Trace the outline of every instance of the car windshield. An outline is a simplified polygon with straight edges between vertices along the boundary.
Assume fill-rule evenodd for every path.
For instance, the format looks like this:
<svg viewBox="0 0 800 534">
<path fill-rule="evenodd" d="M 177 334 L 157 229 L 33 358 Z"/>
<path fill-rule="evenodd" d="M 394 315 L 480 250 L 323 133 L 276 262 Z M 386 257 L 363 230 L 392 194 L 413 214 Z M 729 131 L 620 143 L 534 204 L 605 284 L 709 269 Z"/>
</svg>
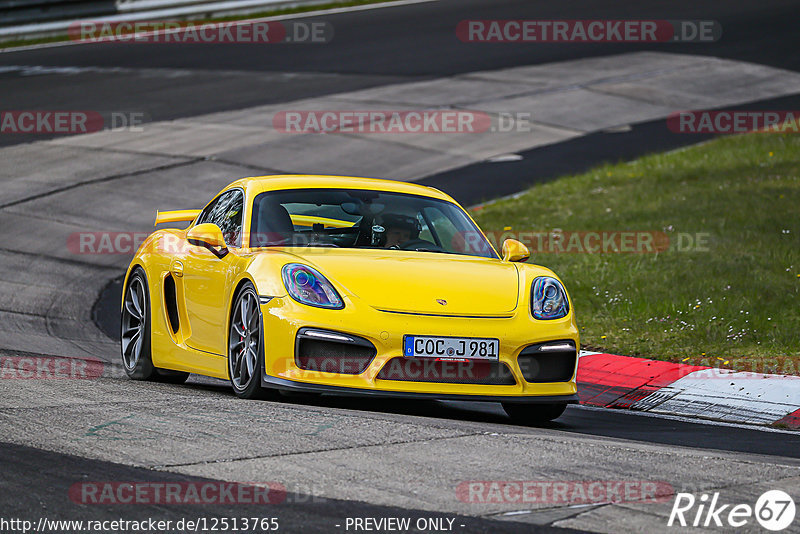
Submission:
<svg viewBox="0 0 800 534">
<path fill-rule="evenodd" d="M 250 242 L 251 247 L 292 246 L 356 248 L 375 248 L 469 255 L 490 258 L 498 257 L 484 236 L 461 208 L 450 202 L 421 196 L 381 191 L 346 189 L 297 189 L 261 193 L 253 201 Z"/>
</svg>

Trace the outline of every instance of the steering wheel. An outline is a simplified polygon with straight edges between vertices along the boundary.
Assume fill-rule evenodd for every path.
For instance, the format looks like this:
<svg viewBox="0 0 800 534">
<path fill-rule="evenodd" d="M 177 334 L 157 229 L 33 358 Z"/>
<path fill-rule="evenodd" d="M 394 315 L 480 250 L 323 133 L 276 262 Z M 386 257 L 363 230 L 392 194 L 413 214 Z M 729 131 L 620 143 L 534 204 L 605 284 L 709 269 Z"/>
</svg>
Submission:
<svg viewBox="0 0 800 534">
<path fill-rule="evenodd" d="M 437 252 L 446 252 L 443 248 L 429 241 L 416 238 L 418 239 L 412 239 L 401 244 L 400 244 L 399 248 L 403 250 L 421 250 Z"/>
</svg>

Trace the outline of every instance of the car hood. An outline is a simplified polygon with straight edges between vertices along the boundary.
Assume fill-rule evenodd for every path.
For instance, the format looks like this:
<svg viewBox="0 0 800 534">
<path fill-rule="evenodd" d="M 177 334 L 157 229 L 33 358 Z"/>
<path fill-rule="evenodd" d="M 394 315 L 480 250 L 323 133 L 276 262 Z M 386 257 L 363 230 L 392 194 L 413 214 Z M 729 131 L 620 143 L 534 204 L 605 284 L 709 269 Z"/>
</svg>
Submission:
<svg viewBox="0 0 800 534">
<path fill-rule="evenodd" d="M 519 274 L 516 265 L 493 259 L 437 253 L 354 249 L 304 249 L 302 254 L 294 254 L 299 262 L 313 266 L 337 286 L 377 309 L 398 312 L 442 315 L 503 316 L 511 315 L 516 310 L 519 291 Z"/>
</svg>

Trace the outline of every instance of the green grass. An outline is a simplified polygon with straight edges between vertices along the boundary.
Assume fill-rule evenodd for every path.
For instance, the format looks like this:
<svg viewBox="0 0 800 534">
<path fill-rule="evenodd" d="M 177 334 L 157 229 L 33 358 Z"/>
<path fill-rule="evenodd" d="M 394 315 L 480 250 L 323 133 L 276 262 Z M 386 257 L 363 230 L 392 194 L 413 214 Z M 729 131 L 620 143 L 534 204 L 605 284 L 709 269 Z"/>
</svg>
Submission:
<svg viewBox="0 0 800 534">
<path fill-rule="evenodd" d="M 615 231 L 627 230 L 665 232 L 670 238 L 670 247 L 661 253 L 535 253 L 529 261 L 552 268 L 563 280 L 572 298 L 584 347 L 619 354 L 755 371 L 800 374 L 800 135 L 754 134 L 719 139 L 672 153 L 650 155 L 634 161 L 599 167 L 585 174 L 569 176 L 532 188 L 517 198 L 502 200 L 471 210 L 483 230 L 501 231 L 510 225 L 514 230 Z M 707 246 L 681 252 L 675 245 L 678 234 L 707 234 Z"/>
<path fill-rule="evenodd" d="M 179 17 L 171 20 L 190 20 L 195 23 L 228 22 L 232 21 L 249 20 L 263 17 L 312 12 L 328 9 L 350 7 L 389 2 L 394 0 L 348 0 L 346 1 L 333 1 L 328 3 L 275 9 L 240 15 L 233 15 L 209 18 L 205 17 Z M 30 39 L 16 39 L 5 41 L 0 41 L 0 50 L 18 47 L 69 41 L 69 35 L 66 33 Z"/>
</svg>

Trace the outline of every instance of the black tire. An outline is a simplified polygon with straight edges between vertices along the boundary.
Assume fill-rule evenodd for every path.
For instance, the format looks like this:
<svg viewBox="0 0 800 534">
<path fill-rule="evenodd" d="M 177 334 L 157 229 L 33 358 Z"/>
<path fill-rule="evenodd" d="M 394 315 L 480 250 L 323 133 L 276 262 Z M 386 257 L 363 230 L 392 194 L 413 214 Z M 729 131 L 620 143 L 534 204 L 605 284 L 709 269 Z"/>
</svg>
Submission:
<svg viewBox="0 0 800 534">
<path fill-rule="evenodd" d="M 567 407 L 567 403 L 501 403 L 505 411 L 514 422 L 525 425 L 534 425 L 548 422 L 556 419 L 561 416 Z"/>
<path fill-rule="evenodd" d="M 264 367 L 264 342 L 263 319 L 261 312 L 258 295 L 252 283 L 246 282 L 239 290 L 234 298 L 229 324 L 228 345 L 227 355 L 229 379 L 234 392 L 239 398 L 248 399 L 263 399 L 273 397 L 275 391 L 261 387 L 262 371 Z M 245 319 L 241 320 L 244 313 Z"/>
<path fill-rule="evenodd" d="M 150 332 L 151 328 L 149 287 L 145 273 L 141 268 L 137 267 L 132 271 L 125 289 L 121 321 L 120 340 L 122 361 L 126 374 L 131 378 L 137 380 L 148 380 L 152 378 L 155 372 L 151 357 L 151 345 Z"/>
<path fill-rule="evenodd" d="M 132 271 L 125 289 L 120 331 L 121 351 L 123 366 L 127 375 L 133 380 L 150 380 L 178 384 L 183 383 L 187 380 L 189 373 L 156 368 L 152 362 L 151 339 L 151 311 L 149 287 L 146 275 L 142 269 L 138 267 Z"/>
</svg>

